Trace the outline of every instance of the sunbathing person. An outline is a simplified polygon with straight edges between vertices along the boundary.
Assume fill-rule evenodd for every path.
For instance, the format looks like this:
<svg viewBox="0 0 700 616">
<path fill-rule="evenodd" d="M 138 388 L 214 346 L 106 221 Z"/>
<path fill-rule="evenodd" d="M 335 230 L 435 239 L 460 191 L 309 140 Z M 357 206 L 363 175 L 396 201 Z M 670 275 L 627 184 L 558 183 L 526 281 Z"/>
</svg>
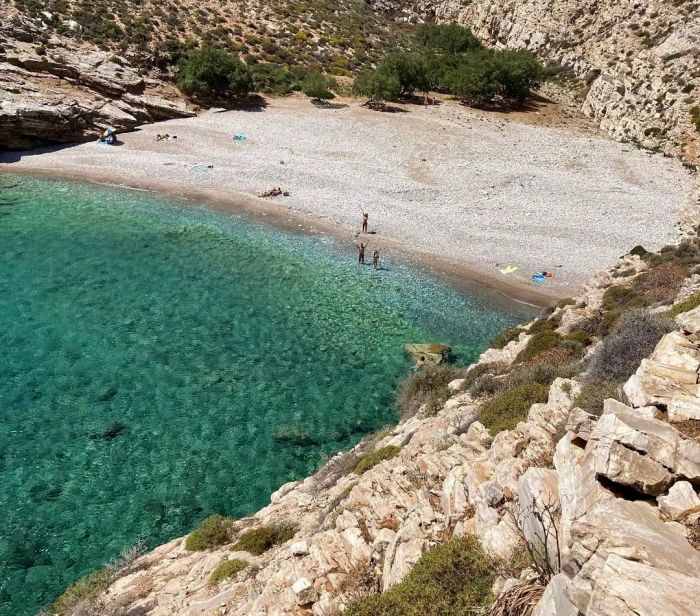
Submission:
<svg viewBox="0 0 700 616">
<path fill-rule="evenodd" d="M 268 190 L 264 192 L 259 195 L 261 197 L 275 197 L 284 194 L 280 187 L 276 187 Z"/>
</svg>

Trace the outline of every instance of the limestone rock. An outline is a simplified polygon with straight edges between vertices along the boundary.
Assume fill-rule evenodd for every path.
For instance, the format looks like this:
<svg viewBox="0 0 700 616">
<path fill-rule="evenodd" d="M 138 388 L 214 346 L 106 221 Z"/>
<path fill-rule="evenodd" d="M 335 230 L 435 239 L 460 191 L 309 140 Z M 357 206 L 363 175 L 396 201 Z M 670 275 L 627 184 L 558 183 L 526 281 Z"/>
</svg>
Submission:
<svg viewBox="0 0 700 616">
<path fill-rule="evenodd" d="M 518 524 L 528 544 L 539 554 L 549 554 L 551 565 L 556 569 L 558 565 L 558 557 L 560 550 L 557 540 L 557 530 L 559 526 L 560 508 L 560 499 L 558 489 L 558 475 L 556 471 L 540 468 L 529 468 L 520 478 L 518 482 Z"/>
<path fill-rule="evenodd" d="M 296 603 L 301 606 L 312 604 L 316 600 L 317 595 L 312 582 L 307 578 L 304 577 L 297 580 L 292 587 Z"/>
<path fill-rule="evenodd" d="M 556 574 L 549 582 L 540 601 L 532 612 L 532 616 L 578 616 L 578 609 L 571 602 L 566 593 L 566 589 L 569 583 L 569 579 L 564 574 Z"/>
<path fill-rule="evenodd" d="M 449 346 L 437 343 L 427 344 L 408 343 L 404 345 L 404 349 L 407 355 L 416 363 L 422 356 L 430 364 L 438 365 L 446 361 L 449 357 L 451 350 Z"/>
<path fill-rule="evenodd" d="M 454 379 L 448 383 L 448 388 L 451 393 L 457 393 L 463 390 L 466 383 L 466 379 L 460 378 L 462 379 Z"/>
<path fill-rule="evenodd" d="M 700 420 L 700 397 L 681 394 L 679 395 L 674 395 L 671 399 L 668 406 L 668 416 L 670 421 Z"/>
<path fill-rule="evenodd" d="M 700 306 L 688 312 L 680 314 L 676 317 L 676 321 L 682 329 L 690 334 L 697 334 L 700 330 Z"/>
<path fill-rule="evenodd" d="M 700 578 L 689 575 L 693 570 L 685 572 L 671 571 L 652 567 L 643 563 L 625 559 L 622 555 L 611 554 L 606 561 L 599 575 L 586 612 L 586 616 L 657 616 L 661 613 L 667 616 L 691 616 L 697 613 L 700 590 Z"/>
<path fill-rule="evenodd" d="M 673 427 L 659 420 L 636 417 L 632 408 L 618 413 L 602 415 L 597 424 L 589 444 L 595 442 L 594 465 L 596 473 L 603 476 L 616 483 L 631 487 L 646 494 L 657 495 L 661 494 L 674 482 L 676 475 L 694 481 L 700 480 L 700 444 L 685 438 Z"/>
<path fill-rule="evenodd" d="M 661 511 L 673 520 L 684 520 L 696 515 L 700 516 L 700 499 L 690 483 L 685 481 L 681 481 L 674 484 L 670 489 L 667 495 L 658 497 L 657 500 Z"/>
<path fill-rule="evenodd" d="M 297 556 L 305 556 L 309 554 L 309 547 L 307 541 L 295 541 L 290 547 L 290 551 L 292 555 Z"/>
</svg>

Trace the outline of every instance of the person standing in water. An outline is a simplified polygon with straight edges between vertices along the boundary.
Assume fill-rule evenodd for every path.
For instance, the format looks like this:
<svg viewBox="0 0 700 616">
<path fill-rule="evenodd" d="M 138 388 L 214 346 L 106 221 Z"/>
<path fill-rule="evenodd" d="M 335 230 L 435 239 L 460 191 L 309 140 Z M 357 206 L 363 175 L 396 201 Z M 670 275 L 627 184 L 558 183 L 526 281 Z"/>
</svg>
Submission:
<svg viewBox="0 0 700 616">
<path fill-rule="evenodd" d="M 363 210 L 362 213 L 363 218 L 362 220 L 361 233 L 365 235 L 368 231 L 368 213 Z"/>
<path fill-rule="evenodd" d="M 368 242 L 359 242 L 361 243 L 356 243 L 356 245 L 358 249 L 358 263 L 360 264 L 364 264 L 365 262 L 365 250 L 368 244 Z"/>
<path fill-rule="evenodd" d="M 373 263 L 375 271 L 379 266 L 380 250 L 381 249 L 377 248 L 373 251 Z"/>
</svg>

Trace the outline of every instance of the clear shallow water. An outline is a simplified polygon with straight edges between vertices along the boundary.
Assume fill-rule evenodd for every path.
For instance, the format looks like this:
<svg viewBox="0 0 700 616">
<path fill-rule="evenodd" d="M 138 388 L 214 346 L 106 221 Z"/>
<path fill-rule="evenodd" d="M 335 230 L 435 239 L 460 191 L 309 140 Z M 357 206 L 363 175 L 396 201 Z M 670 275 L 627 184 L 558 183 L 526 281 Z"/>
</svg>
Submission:
<svg viewBox="0 0 700 616">
<path fill-rule="evenodd" d="M 354 264 L 355 257 L 326 238 L 299 235 L 266 228 L 238 217 L 172 203 L 148 194 L 58 181 L 0 175 L 0 616 L 33 615 L 72 582 L 142 539 L 151 547 L 187 532 L 213 511 L 238 516 L 258 510 L 280 484 L 312 472 L 326 455 L 352 445 L 363 435 L 396 420 L 392 393 L 410 365 L 401 350 L 406 341 L 446 341 L 467 364 L 501 328 L 532 313 L 518 306 L 495 309 L 476 297 L 467 297 L 410 268 L 389 261 L 381 272 Z M 303 447 L 273 439 L 278 432 L 297 428 L 309 432 L 315 442 Z"/>
</svg>

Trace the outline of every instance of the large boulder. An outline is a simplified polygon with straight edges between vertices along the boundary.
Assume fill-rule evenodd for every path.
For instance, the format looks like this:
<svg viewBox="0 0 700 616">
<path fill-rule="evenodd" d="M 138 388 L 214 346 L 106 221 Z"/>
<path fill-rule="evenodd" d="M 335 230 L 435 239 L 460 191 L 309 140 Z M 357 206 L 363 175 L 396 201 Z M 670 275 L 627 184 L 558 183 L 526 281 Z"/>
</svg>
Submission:
<svg viewBox="0 0 700 616">
<path fill-rule="evenodd" d="M 671 484 L 679 477 L 700 483 L 700 443 L 687 439 L 671 425 L 655 419 L 638 417 L 633 409 L 628 407 L 615 413 L 603 414 L 596 425 L 589 444 L 594 450 L 593 458 L 595 472 L 615 483 L 630 487 L 642 493 L 657 496 L 664 493 Z"/>
<path fill-rule="evenodd" d="M 437 343 L 426 344 L 412 343 L 407 343 L 404 348 L 407 355 L 416 363 L 422 356 L 430 364 L 438 365 L 449 360 L 451 349 L 448 345 Z"/>
<path fill-rule="evenodd" d="M 685 572 L 671 571 L 652 567 L 642 563 L 626 559 L 616 554 L 610 554 L 599 574 L 585 616 L 669 616 L 693 616 L 697 614 L 700 603 L 700 578 L 689 574 L 698 572 L 697 568 Z"/>
<path fill-rule="evenodd" d="M 541 599 L 532 612 L 532 616 L 578 616 L 578 609 L 571 602 L 566 593 L 566 590 L 569 584 L 569 580 L 564 574 L 557 574 L 551 578 L 547 586 Z"/>
</svg>

